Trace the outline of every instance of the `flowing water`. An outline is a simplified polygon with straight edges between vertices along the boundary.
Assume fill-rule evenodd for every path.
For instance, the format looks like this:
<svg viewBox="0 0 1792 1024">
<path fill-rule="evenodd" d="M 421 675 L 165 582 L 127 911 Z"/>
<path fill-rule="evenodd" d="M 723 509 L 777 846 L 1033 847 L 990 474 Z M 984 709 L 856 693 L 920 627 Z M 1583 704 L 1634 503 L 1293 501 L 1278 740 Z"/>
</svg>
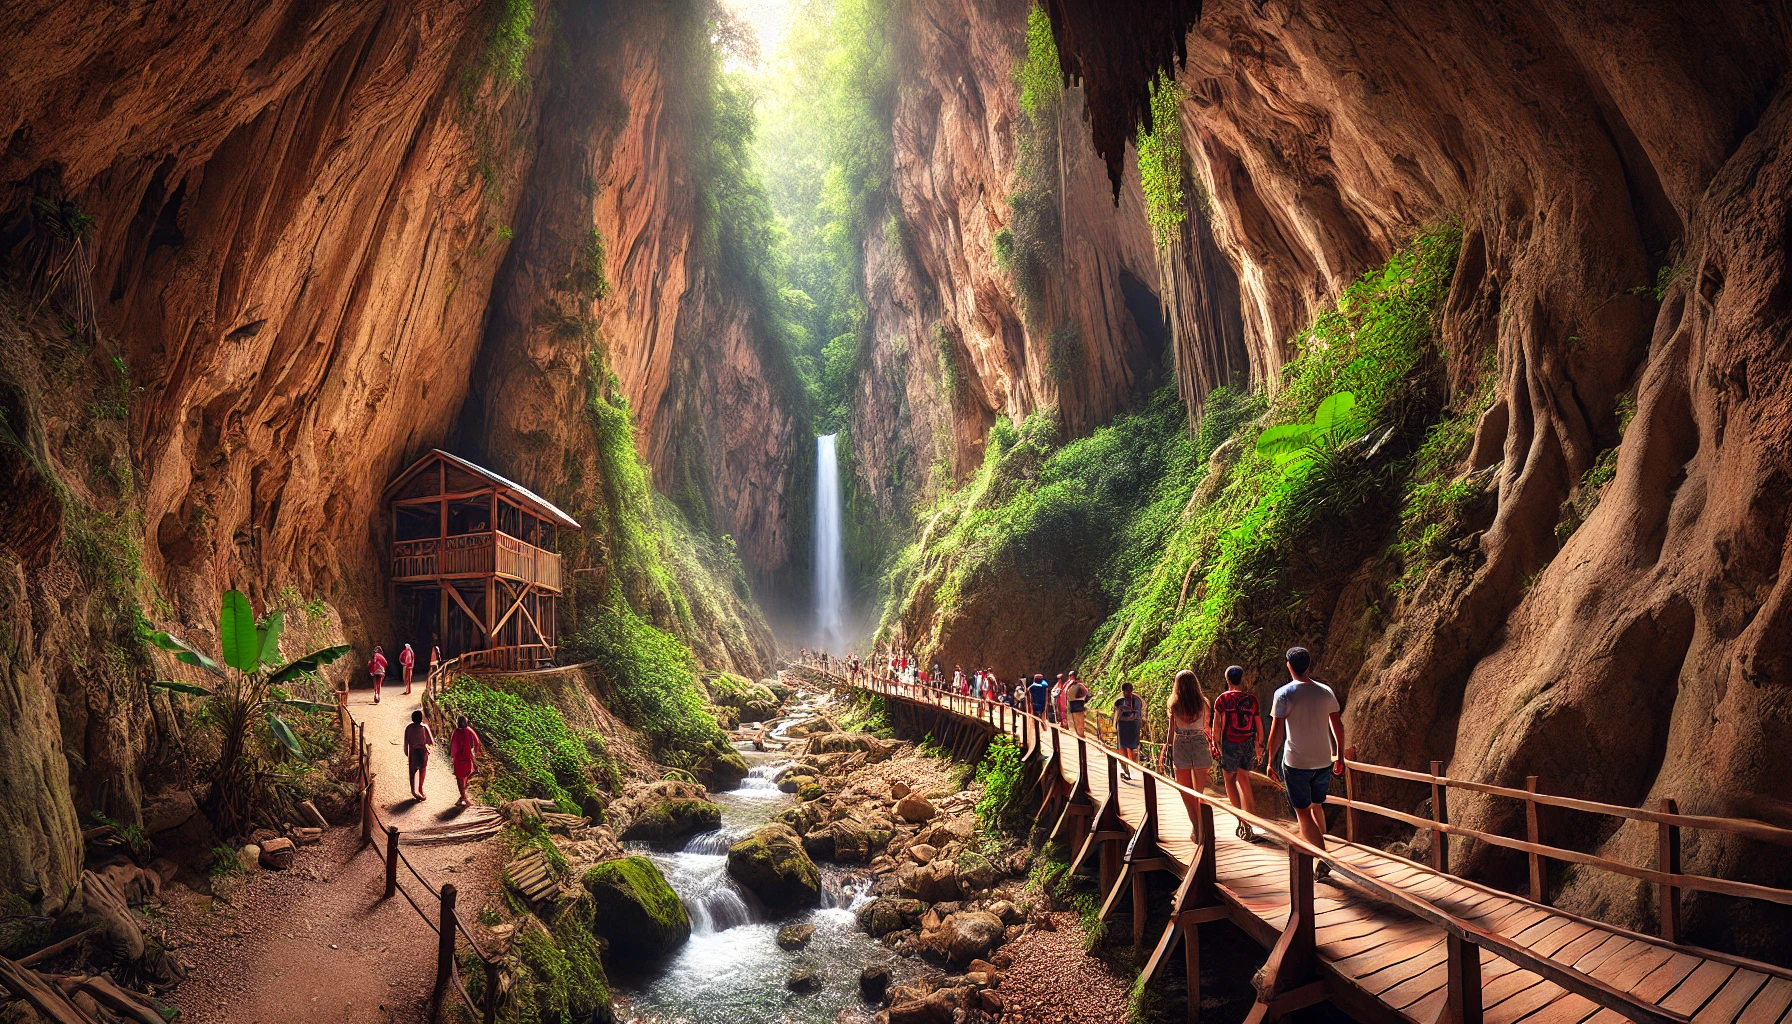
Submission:
<svg viewBox="0 0 1792 1024">
<path fill-rule="evenodd" d="M 739 789 L 712 795 L 722 810 L 722 828 L 692 838 L 679 853 L 641 849 L 655 861 L 687 908 L 693 927 L 691 941 L 657 964 L 630 970 L 625 964 L 612 969 L 618 1020 L 643 1024 L 829 1024 L 870 1020 L 877 1007 L 866 1005 L 858 995 L 858 974 L 866 963 L 888 964 L 898 980 L 908 973 L 905 963 L 858 930 L 854 911 L 867 897 L 868 877 L 830 865 L 821 865 L 824 887 L 821 907 L 775 919 L 726 874 L 727 847 L 792 804 L 796 798 L 779 791 L 772 780 L 788 761 L 786 755 L 742 750 L 752 770 Z M 806 950 L 783 951 L 775 940 L 780 926 L 811 923 L 817 928 Z M 806 995 L 787 990 L 786 981 L 797 968 L 809 968 L 819 975 L 822 987 Z M 792 719 L 804 717 L 805 710 L 797 709 Z M 771 736 L 781 737 L 782 725 Z"/>
<path fill-rule="evenodd" d="M 814 584 L 817 641 L 822 648 L 840 654 L 846 641 L 846 606 L 840 487 L 836 451 L 837 434 L 817 436 L 817 464 L 814 536 Z"/>
</svg>

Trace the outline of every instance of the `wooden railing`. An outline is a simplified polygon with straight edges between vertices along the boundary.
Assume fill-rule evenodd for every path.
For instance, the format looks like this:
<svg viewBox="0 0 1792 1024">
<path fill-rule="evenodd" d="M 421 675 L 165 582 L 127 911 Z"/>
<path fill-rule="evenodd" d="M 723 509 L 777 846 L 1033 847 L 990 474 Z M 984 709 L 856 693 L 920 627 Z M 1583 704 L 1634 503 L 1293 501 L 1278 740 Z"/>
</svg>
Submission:
<svg viewBox="0 0 1792 1024">
<path fill-rule="evenodd" d="M 1290 915 L 1264 969 L 1257 1018 L 1274 1017 L 1325 998 L 1324 985 L 1315 976 L 1313 861 L 1323 861 L 1330 870 L 1401 911 L 1444 930 L 1447 947 L 1447 1015 L 1456 1022 L 1481 1019 L 1481 952 L 1482 948 L 1628 1019 L 1653 1024 L 1686 1024 L 1691 1018 L 1648 1002 L 1575 968 L 1535 952 L 1514 939 L 1484 929 L 1376 877 L 1351 862 L 1312 845 L 1279 823 L 1232 806 L 1223 798 L 1190 789 L 1091 740 L 1072 736 L 1080 769 L 1078 783 L 1062 796 L 1067 806 L 1079 790 L 1086 795 L 1091 746 L 1105 762 L 1110 794 L 1118 792 L 1118 767 L 1128 765 L 1140 772 L 1148 793 L 1166 785 L 1200 807 L 1195 863 L 1189 866 L 1168 926 L 1140 979 L 1148 983 L 1179 933 L 1184 943 L 1198 942 L 1186 925 L 1214 918 L 1203 906 L 1214 897 L 1193 890 L 1213 888 L 1215 847 L 1211 810 L 1217 806 L 1286 844 L 1289 854 Z M 1470 836 L 1493 844 L 1655 881 L 1677 898 L 1678 889 L 1695 889 L 1792 904 L 1792 891 L 1679 872 L 1676 829 L 1687 827 L 1715 829 L 1777 844 L 1792 845 L 1792 832 L 1759 822 L 1620 806 L 1450 779 L 1438 772 L 1418 773 L 1355 761 L 1349 749 L 1344 760 L 1347 790 L 1355 771 L 1433 785 L 1435 821 L 1348 798 L 1334 801 L 1346 806 L 1350 846 L 1371 851 L 1354 840 L 1356 812 L 1376 813 L 1439 833 Z M 1642 869 L 1529 840 L 1522 842 L 1448 824 L 1442 792 L 1450 787 L 1527 801 L 1528 821 L 1535 822 L 1534 806 L 1541 804 L 1658 823 L 1664 830 L 1663 848 L 1674 847 L 1670 870 Z M 995 730 L 1015 736 L 1042 761 L 1038 778 L 1060 771 L 1067 732 L 1022 708 L 862 675 L 847 684 L 884 695 L 931 705 L 987 722 Z M 1078 828 L 1076 838 L 1084 841 L 1072 871 L 1093 841 L 1126 837 L 1126 832 L 1102 832 L 1105 807 Z M 1145 799 L 1147 820 L 1133 835 L 1156 837 L 1156 800 Z M 1103 917 L 1121 891 L 1118 878 L 1104 892 Z M 1135 906 L 1145 887 L 1134 884 Z M 1190 978 L 1198 978 L 1197 963 L 1190 963 Z"/>
<path fill-rule="evenodd" d="M 396 580 L 418 579 L 442 575 L 475 575 L 496 573 L 531 582 L 559 591 L 562 585 L 561 557 L 558 553 L 539 548 L 502 532 L 488 531 L 479 533 L 397 542 L 393 545 L 392 577 Z"/>
<path fill-rule="evenodd" d="M 1721 832 L 1779 846 L 1792 847 L 1792 831 L 1754 820 L 1679 813 L 1675 799 L 1660 799 L 1657 809 L 1630 807 L 1539 792 L 1538 776 L 1528 776 L 1524 790 L 1451 778 L 1443 774 L 1442 762 L 1432 761 L 1429 774 L 1358 761 L 1353 746 L 1344 757 L 1346 796 L 1327 800 L 1346 807 L 1346 837 L 1354 842 L 1361 833 L 1360 814 L 1373 814 L 1431 832 L 1431 867 L 1446 874 L 1450 867 L 1448 836 L 1459 836 L 1527 854 L 1530 900 L 1547 905 L 1547 860 L 1571 863 L 1653 882 L 1658 890 L 1658 927 L 1660 936 L 1670 942 L 1680 941 L 1680 899 L 1683 891 L 1702 891 L 1792 905 L 1792 890 L 1682 872 L 1680 862 L 1681 828 Z M 1553 807 L 1658 825 L 1656 862 L 1652 869 L 1544 843 L 1540 807 Z M 1449 822 L 1448 790 L 1457 789 L 1523 803 L 1527 835 L 1523 841 Z M 1358 774 L 1397 779 L 1430 787 L 1432 815 L 1427 818 L 1357 799 Z"/>
</svg>

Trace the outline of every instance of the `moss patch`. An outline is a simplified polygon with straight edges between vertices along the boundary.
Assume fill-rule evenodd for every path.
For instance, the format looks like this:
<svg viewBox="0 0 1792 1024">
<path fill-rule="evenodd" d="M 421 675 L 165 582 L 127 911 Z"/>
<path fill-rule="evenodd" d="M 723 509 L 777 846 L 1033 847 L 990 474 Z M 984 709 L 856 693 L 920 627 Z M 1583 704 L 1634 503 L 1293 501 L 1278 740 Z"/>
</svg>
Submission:
<svg viewBox="0 0 1792 1024">
<path fill-rule="evenodd" d="M 658 958 L 676 948 L 689 938 L 691 926 L 686 910 L 657 867 L 646 857 L 635 856 L 602 863 L 591 868 L 583 877 L 583 885 L 596 901 L 595 929 L 610 942 L 615 955 L 627 958 Z"/>
</svg>

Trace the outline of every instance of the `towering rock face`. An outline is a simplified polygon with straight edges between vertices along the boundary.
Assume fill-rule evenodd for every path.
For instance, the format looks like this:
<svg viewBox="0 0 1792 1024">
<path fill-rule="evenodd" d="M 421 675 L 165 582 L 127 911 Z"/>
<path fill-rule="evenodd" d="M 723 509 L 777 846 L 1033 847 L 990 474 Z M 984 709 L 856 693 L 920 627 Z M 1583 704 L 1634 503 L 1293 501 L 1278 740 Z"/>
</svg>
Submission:
<svg viewBox="0 0 1792 1024">
<path fill-rule="evenodd" d="M 1497 511 L 1476 545 L 1471 572 L 1436 575 L 1393 607 L 1393 624 L 1362 660 L 1332 660 L 1331 676 L 1348 681 L 1348 720 L 1365 758 L 1410 765 L 1441 757 L 1455 776 L 1516 786 L 1537 773 L 1549 789 L 1631 804 L 1674 796 L 1683 809 L 1783 818 L 1792 786 L 1774 765 L 1792 734 L 1792 708 L 1784 695 L 1788 449 L 1785 336 L 1792 316 L 1786 206 L 1792 102 L 1784 78 L 1792 29 L 1782 9 L 1739 2 L 1693 9 L 1669 3 L 1439 3 L 1387 12 L 1352 2 L 1298 6 L 1225 0 L 1206 3 L 1187 41 L 1143 40 L 1148 65 L 1187 44 L 1182 118 L 1195 174 L 1212 198 L 1214 236 L 1238 277 L 1246 342 L 1263 380 L 1288 356 L 1284 341 L 1351 277 L 1380 262 L 1423 222 L 1459 218 L 1466 239 L 1440 329 L 1453 390 L 1472 391 L 1488 352 L 1497 360 L 1496 400 L 1481 422 L 1468 468 L 1496 467 Z M 1061 41 L 1080 54 L 1098 140 L 1132 117 L 1137 67 L 1108 58 L 1135 5 L 1057 1 Z M 1760 908 L 1701 901 L 1691 913 L 1694 933 L 1771 950 L 1787 925 Z M 1650 902 L 1644 886 L 1589 874 L 1569 884 L 1568 905 L 1643 918 Z M 1616 472 L 1591 515 L 1563 543 L 1560 508 L 1604 449 L 1617 445 Z M 1785 882 L 1785 870 L 1739 842 L 1705 835 L 1692 858 L 1703 871 L 1740 869 Z M 1646 864 L 1653 831 L 1628 827 L 1611 836 L 1563 834 Z M 1512 826 L 1512 808 L 1465 801 L 1451 811 L 1472 827 Z M 1349 631 L 1361 607 L 1333 609 L 1332 635 Z M 1635 418 L 1621 431 L 1619 396 L 1634 390 Z M 1472 849 L 1468 867 L 1488 865 L 1489 850 Z"/>
<path fill-rule="evenodd" d="M 1025 1 L 916 0 L 903 6 L 888 227 L 864 245 L 871 342 L 861 365 L 850 430 L 861 481 L 885 516 L 900 516 L 927 485 L 959 482 L 980 463 L 987 432 L 999 415 L 1018 421 L 1037 409 L 1056 408 L 1068 432 L 1081 433 L 1108 419 L 1159 377 L 1170 330 L 1161 315 L 1157 262 L 1134 167 L 1128 171 L 1118 207 L 1107 192 L 1105 173 L 1074 116 L 1082 101 L 1076 89 L 1064 94 L 1061 167 L 1053 160 L 1047 175 L 1063 228 L 1061 254 L 1047 272 L 1032 316 L 996 256 L 998 234 L 1013 225 L 1008 196 L 1016 190 L 1018 94 L 1012 73 L 1025 54 Z M 1067 324 L 1076 339 L 1053 353 L 1052 327 Z"/>
<path fill-rule="evenodd" d="M 735 293 L 696 258 L 696 184 L 688 179 L 691 101 L 678 95 L 687 44 L 701 36 L 703 4 L 536 3 L 532 49 L 501 22 L 516 7 L 479 0 L 336 0 L 324 3 L 177 3 L 136 11 L 45 3 L 14 4 L 0 20 L 0 258 L 8 264 L 0 373 L 0 475 L 12 484 L 0 502 L 0 747 L 7 758 L 0 798 L 0 886 L 56 903 L 72 889 L 80 861 L 78 816 L 94 810 L 134 823 L 147 762 L 170 749 L 179 726 L 166 701 L 146 695 L 137 616 L 206 641 L 222 589 L 241 588 L 261 610 L 322 598 L 321 632 L 368 644 L 388 633 L 378 516 L 383 484 L 425 449 L 455 442 L 548 491 L 590 496 L 594 475 L 585 405 L 596 338 L 639 416 L 641 448 L 672 483 L 687 459 L 694 486 L 755 567 L 775 567 L 789 555 L 782 499 L 795 413 L 760 381 L 759 340 Z M 693 643 L 703 663 L 757 672 L 772 649 L 741 582 L 693 614 Z M 580 275 L 593 229 L 610 244 L 607 301 Z"/>
</svg>

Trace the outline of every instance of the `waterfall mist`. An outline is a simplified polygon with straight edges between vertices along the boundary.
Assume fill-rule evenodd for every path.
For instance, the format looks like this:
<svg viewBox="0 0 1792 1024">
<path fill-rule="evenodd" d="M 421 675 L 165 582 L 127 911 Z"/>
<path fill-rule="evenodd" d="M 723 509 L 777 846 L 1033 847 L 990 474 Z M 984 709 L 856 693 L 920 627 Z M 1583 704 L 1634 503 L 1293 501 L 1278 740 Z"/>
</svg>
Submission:
<svg viewBox="0 0 1792 1024">
<path fill-rule="evenodd" d="M 814 537 L 814 579 L 816 638 L 820 646 L 837 654 L 841 652 L 845 641 L 846 607 L 840 489 L 836 451 L 836 435 L 817 436 L 817 462 Z"/>
</svg>

